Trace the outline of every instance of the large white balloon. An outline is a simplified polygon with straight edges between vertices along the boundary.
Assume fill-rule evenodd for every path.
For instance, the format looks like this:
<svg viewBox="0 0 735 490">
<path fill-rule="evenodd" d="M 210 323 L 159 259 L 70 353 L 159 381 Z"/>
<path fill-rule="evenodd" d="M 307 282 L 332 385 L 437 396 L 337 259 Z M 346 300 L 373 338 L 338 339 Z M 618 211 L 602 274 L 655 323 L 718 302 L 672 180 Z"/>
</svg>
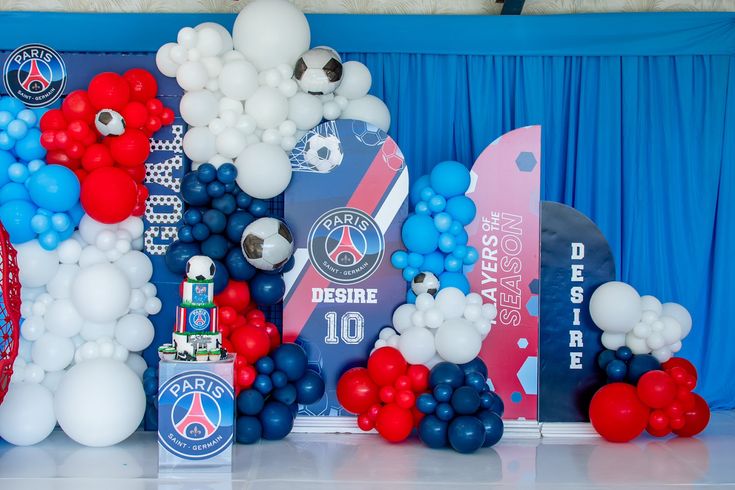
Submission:
<svg viewBox="0 0 735 490">
<path fill-rule="evenodd" d="M 176 74 L 176 80 L 180 87 L 186 91 L 202 90 L 209 80 L 209 75 L 204 64 L 198 61 L 187 61 L 178 67 Z"/>
<path fill-rule="evenodd" d="M 306 131 L 318 125 L 323 116 L 323 106 L 319 98 L 313 95 L 300 92 L 289 99 L 289 104 L 288 119 L 294 122 L 298 130 Z"/>
<path fill-rule="evenodd" d="M 406 303 L 399 306 L 394 312 L 392 316 L 392 324 L 394 328 L 398 333 L 402 333 L 413 326 L 412 319 L 413 314 L 418 310 L 413 304 Z"/>
<path fill-rule="evenodd" d="M 166 43 L 158 49 L 155 60 L 157 67 L 161 73 L 168 77 L 175 77 L 178 69 L 179 65 L 170 58 L 171 48 L 175 47 L 177 43 Z"/>
<path fill-rule="evenodd" d="M 19 272 L 19 278 L 22 286 L 27 287 L 36 287 L 45 286 L 55 275 L 59 267 L 59 259 L 57 251 L 48 251 L 42 248 L 37 240 L 32 240 L 21 244 L 14 245 L 17 252 L 17 257 Z"/>
<path fill-rule="evenodd" d="M 215 136 L 208 127 L 193 127 L 186 132 L 183 139 L 183 148 L 186 155 L 194 162 L 206 162 L 216 154 L 216 140 Z"/>
<path fill-rule="evenodd" d="M 649 311 L 653 312 L 657 315 L 661 315 L 662 306 L 661 302 L 655 297 L 650 295 L 641 296 L 641 308 L 643 312 Z"/>
<path fill-rule="evenodd" d="M 247 147 L 235 161 L 238 172 L 236 181 L 239 187 L 250 196 L 261 199 L 270 199 L 282 193 L 291 181 L 292 171 L 289 158 L 279 146 L 263 143 L 259 143 Z"/>
<path fill-rule="evenodd" d="M 216 96 L 211 92 L 206 90 L 187 91 L 180 100 L 180 108 L 181 116 L 188 125 L 192 126 L 206 126 L 218 115 L 218 101 Z"/>
<path fill-rule="evenodd" d="M 32 344 L 31 356 L 34 363 L 40 366 L 47 371 L 58 371 L 64 369 L 71 363 L 74 357 L 75 348 L 74 344 L 70 338 L 60 336 L 52 333 L 46 332 L 37 340 Z"/>
<path fill-rule="evenodd" d="M 54 414 L 53 395 L 46 387 L 36 383 L 14 383 L 11 384 L 2 404 L 0 404 L 0 437 L 11 444 L 23 446 L 36 444 L 44 440 L 53 430 L 56 424 L 56 418 Z"/>
<path fill-rule="evenodd" d="M 114 263 L 127 277 L 132 288 L 139 288 L 149 282 L 153 273 L 153 268 L 151 260 L 147 255 L 140 251 L 132 250 L 124 255 Z"/>
<path fill-rule="evenodd" d="M 435 307 L 441 311 L 446 320 L 461 318 L 465 309 L 466 301 L 466 297 L 464 293 L 457 288 L 451 287 L 447 287 L 438 292 L 435 299 Z"/>
<path fill-rule="evenodd" d="M 137 429 L 145 413 L 146 399 L 141 382 L 137 375 L 125 364 L 111 359 L 95 359 L 78 364 L 71 368 L 61 382 L 56 392 L 54 404 L 59 424 L 67 435 L 80 444 L 97 447 L 109 446 L 123 441 Z"/>
<path fill-rule="evenodd" d="M 222 93 L 229 98 L 240 101 L 246 100 L 254 94 L 258 87 L 258 74 L 256 69 L 248 60 L 235 60 L 225 64 L 222 69 L 219 75 L 219 86 Z"/>
<path fill-rule="evenodd" d="M 391 120 L 391 116 L 387 107 L 383 101 L 376 97 L 371 95 L 367 95 L 358 99 L 351 100 L 340 116 L 341 119 L 351 119 L 365 121 L 385 131 L 389 131 Z"/>
<path fill-rule="evenodd" d="M 78 334 L 82 327 L 84 320 L 69 299 L 58 299 L 51 304 L 46 311 L 45 320 L 45 326 L 46 330 L 54 334 L 64 337 L 72 337 Z"/>
<path fill-rule="evenodd" d="M 262 129 L 275 128 L 287 119 L 289 112 L 289 103 L 286 98 L 278 89 L 266 86 L 261 86 L 249 97 L 245 103 L 245 112 L 254 118 L 258 128 Z"/>
<path fill-rule="evenodd" d="M 303 13 L 286 0 L 256 0 L 243 8 L 236 18 L 233 29 L 233 40 L 235 49 L 239 51 L 261 71 L 283 64 L 294 65 L 300 55 L 309 50 L 310 38 L 309 25 Z"/>
<path fill-rule="evenodd" d="M 434 336 L 431 331 L 425 328 L 414 326 L 402 332 L 399 339 L 398 349 L 409 364 L 423 364 L 429 361 L 436 353 L 435 341 Z"/>
<path fill-rule="evenodd" d="M 149 346 L 153 340 L 155 333 L 154 327 L 151 321 L 145 316 L 138 314 L 130 314 L 121 318 L 117 323 L 115 330 L 115 338 L 121 345 L 130 351 L 134 352 L 138 352 L 143 350 Z"/>
<path fill-rule="evenodd" d="M 130 353 L 126 361 L 125 362 L 128 367 L 135 372 L 138 377 L 142 379 L 144 373 L 148 366 L 146 362 L 140 354 Z"/>
<path fill-rule="evenodd" d="M 479 354 L 482 344 L 482 340 L 480 335 L 472 323 L 463 319 L 454 319 L 445 322 L 436 332 L 435 340 L 437 353 L 445 360 L 453 363 L 460 364 L 466 363 L 472 360 Z"/>
<path fill-rule="evenodd" d="M 219 54 L 224 53 L 233 49 L 233 44 L 232 37 L 229 32 L 225 27 L 220 24 L 213 22 L 205 22 L 196 26 L 195 30 L 200 32 L 200 36 L 202 30 L 208 29 L 212 29 L 219 33 L 221 40 L 221 48 Z"/>
<path fill-rule="evenodd" d="M 127 312 L 131 293 L 131 288 L 129 280 L 121 270 L 112 264 L 102 263 L 85 268 L 80 271 L 72 284 L 71 299 L 75 307 L 84 319 L 95 322 L 109 322 L 115 320 Z"/>
<path fill-rule="evenodd" d="M 349 99 L 356 99 L 361 98 L 367 95 L 370 89 L 372 82 L 371 74 L 368 68 L 360 62 L 356 61 L 348 61 L 342 64 L 342 81 L 335 91 L 335 94 L 340 95 Z"/>
<path fill-rule="evenodd" d="M 626 334 L 622 333 L 603 332 L 601 339 L 603 346 L 607 349 L 613 350 L 617 350 L 618 348 L 626 345 Z"/>
<path fill-rule="evenodd" d="M 48 293 L 56 299 L 62 299 L 70 297 L 70 288 L 74 278 L 79 270 L 79 266 L 72 264 L 61 264 L 53 278 L 49 282 L 47 286 Z M 73 239 L 71 242 L 76 243 Z"/>
<path fill-rule="evenodd" d="M 662 305 L 661 315 L 670 317 L 676 320 L 680 324 L 682 333 L 680 338 L 684 338 L 690 333 L 692 326 L 692 318 L 688 310 L 681 305 L 676 303 L 666 303 Z"/>
<path fill-rule="evenodd" d="M 617 333 L 626 333 L 633 329 L 640 320 L 642 311 L 641 306 L 641 297 L 633 287 L 623 282 L 613 281 L 604 284 L 597 288 L 590 299 L 589 310 L 594 323 L 604 332 Z"/>
</svg>

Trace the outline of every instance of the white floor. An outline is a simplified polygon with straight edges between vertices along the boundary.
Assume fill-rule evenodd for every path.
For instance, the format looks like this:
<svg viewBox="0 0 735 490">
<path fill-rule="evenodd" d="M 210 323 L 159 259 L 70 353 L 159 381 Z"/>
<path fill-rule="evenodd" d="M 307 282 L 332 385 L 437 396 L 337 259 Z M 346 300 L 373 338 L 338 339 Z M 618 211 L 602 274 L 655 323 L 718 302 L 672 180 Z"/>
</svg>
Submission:
<svg viewBox="0 0 735 490">
<path fill-rule="evenodd" d="M 398 445 L 388 444 L 375 435 L 361 434 L 328 435 L 292 434 L 283 441 L 265 442 L 252 446 L 236 446 L 232 474 L 217 478 L 195 475 L 172 479 L 157 472 L 157 447 L 154 433 L 137 433 L 127 441 L 115 447 L 96 449 L 79 446 L 59 432 L 35 447 L 14 447 L 0 441 L 0 489 L 65 490 L 213 489 L 312 489 L 413 488 L 487 488 L 495 486 L 554 488 L 657 488 L 675 485 L 687 487 L 705 485 L 735 488 L 735 412 L 714 413 L 710 427 L 696 439 L 655 439 L 644 436 L 629 444 L 610 444 L 597 439 L 504 439 L 494 448 L 480 450 L 472 455 L 461 455 L 449 450 L 430 450 L 415 440 Z"/>
</svg>

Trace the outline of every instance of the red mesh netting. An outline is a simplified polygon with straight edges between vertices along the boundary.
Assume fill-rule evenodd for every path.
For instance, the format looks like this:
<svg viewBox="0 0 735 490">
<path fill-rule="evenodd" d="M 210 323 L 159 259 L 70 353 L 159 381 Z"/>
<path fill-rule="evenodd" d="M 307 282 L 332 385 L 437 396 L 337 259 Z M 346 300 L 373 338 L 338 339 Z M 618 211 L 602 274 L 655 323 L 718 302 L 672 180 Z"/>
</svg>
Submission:
<svg viewBox="0 0 735 490">
<path fill-rule="evenodd" d="M 13 363 L 17 355 L 19 340 L 20 301 L 20 284 L 18 276 L 18 268 L 15 250 L 10 243 L 9 237 L 4 227 L 0 223 L 0 285 L 2 296 L 0 303 L 0 402 L 1 404 L 8 387 L 12 373 Z"/>
</svg>

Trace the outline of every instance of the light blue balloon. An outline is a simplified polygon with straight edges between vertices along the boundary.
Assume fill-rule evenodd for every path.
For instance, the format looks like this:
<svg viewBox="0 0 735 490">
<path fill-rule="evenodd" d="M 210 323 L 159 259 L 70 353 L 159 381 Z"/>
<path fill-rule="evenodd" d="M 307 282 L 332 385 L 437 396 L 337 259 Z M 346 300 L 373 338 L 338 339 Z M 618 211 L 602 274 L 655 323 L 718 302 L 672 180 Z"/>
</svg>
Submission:
<svg viewBox="0 0 735 490">
<path fill-rule="evenodd" d="M 433 195 L 428 201 L 428 205 L 431 211 L 435 213 L 441 212 L 445 209 L 446 205 L 446 200 L 443 196 L 439 195 Z"/>
<path fill-rule="evenodd" d="M 445 272 L 439 276 L 440 284 L 440 290 L 449 287 L 454 287 L 461 290 L 465 295 L 470 293 L 470 287 L 469 282 L 465 276 L 465 275 L 459 272 Z"/>
<path fill-rule="evenodd" d="M 37 214 L 41 214 L 48 217 L 50 219 L 53 214 L 53 212 L 43 208 L 38 208 L 37 213 Z"/>
<path fill-rule="evenodd" d="M 10 123 L 14 120 L 12 115 L 10 112 L 6 111 L 0 111 L 0 129 L 5 130 Z"/>
<path fill-rule="evenodd" d="M 69 168 L 59 165 L 46 165 L 31 175 L 28 181 L 28 187 L 31 198 L 36 205 L 55 212 L 60 212 L 69 210 L 78 202 L 80 193 L 80 184 L 75 174 Z"/>
<path fill-rule="evenodd" d="M 406 302 L 410 304 L 415 304 L 416 300 L 416 294 L 410 289 L 409 288 L 406 294 Z"/>
<path fill-rule="evenodd" d="M 463 232 L 464 228 L 462 224 L 458 221 L 453 221 L 450 226 L 449 231 L 452 234 L 456 236 Z"/>
<path fill-rule="evenodd" d="M 37 123 L 38 119 L 35 113 L 28 109 L 24 109 L 17 114 L 17 119 L 25 123 L 29 128 L 32 127 Z"/>
<path fill-rule="evenodd" d="M 22 120 L 16 119 L 9 123 L 6 130 L 9 136 L 15 140 L 19 140 L 25 137 L 28 132 L 28 126 Z"/>
<path fill-rule="evenodd" d="M 51 226 L 51 221 L 47 215 L 41 214 L 36 214 L 31 220 L 31 227 L 36 234 L 40 234 L 45 232 L 49 230 Z"/>
<path fill-rule="evenodd" d="M 461 260 L 465 257 L 468 251 L 468 248 L 464 245 L 457 245 L 451 254 L 455 257 Z"/>
<path fill-rule="evenodd" d="M 455 196 L 448 200 L 446 210 L 454 219 L 466 226 L 475 218 L 476 212 L 476 206 L 472 199 L 465 196 Z"/>
<path fill-rule="evenodd" d="M 449 232 L 453 221 L 451 216 L 447 213 L 441 212 L 434 216 L 434 224 L 436 228 L 439 232 Z"/>
<path fill-rule="evenodd" d="M 408 264 L 408 253 L 402 250 L 400 250 L 393 253 L 391 257 L 391 262 L 393 266 L 398 269 L 404 269 Z"/>
<path fill-rule="evenodd" d="M 85 213 L 83 208 L 80 202 L 77 202 L 68 212 L 74 226 L 78 225 Z"/>
<path fill-rule="evenodd" d="M 11 164 L 15 163 L 15 158 L 10 152 L 6 151 L 0 150 L 0 188 L 9 182 L 10 182 L 8 171 Z"/>
<path fill-rule="evenodd" d="M 9 136 L 7 132 L 3 131 L 0 131 L 0 150 L 8 151 L 13 149 L 15 145 L 15 141 Z"/>
<path fill-rule="evenodd" d="M 8 171 L 8 175 L 10 179 L 14 182 L 20 183 L 24 183 L 29 177 L 29 172 L 27 166 L 19 162 L 15 162 L 9 166 Z"/>
<path fill-rule="evenodd" d="M 467 232 L 463 229 L 455 236 L 456 244 L 461 245 L 466 245 L 468 241 L 468 236 Z"/>
<path fill-rule="evenodd" d="M 467 246 L 467 252 L 463 260 L 464 264 L 467 265 L 471 265 L 475 263 L 476 263 L 479 258 L 479 254 L 476 248 L 471 246 Z"/>
<path fill-rule="evenodd" d="M 416 253 L 412 252 L 408 254 L 408 264 L 409 266 L 414 268 L 419 269 L 422 267 L 424 260 L 424 256 L 418 253 Z"/>
<path fill-rule="evenodd" d="M 434 273 L 437 277 L 444 272 L 444 261 L 445 259 L 444 254 L 439 251 L 436 251 L 431 253 L 424 256 L 424 262 L 422 266 L 422 270 Z"/>
<path fill-rule="evenodd" d="M 438 244 L 439 234 L 435 227 L 432 219 L 426 215 L 414 214 L 407 218 L 402 227 L 402 239 L 406 248 L 410 251 L 425 255 L 436 250 Z"/>
<path fill-rule="evenodd" d="M 15 147 L 15 151 L 19 158 L 25 161 L 29 161 L 43 158 L 46 154 L 46 151 L 41 144 L 40 140 L 41 136 L 40 130 L 36 128 L 30 128 L 24 138 L 16 142 Z"/>
<path fill-rule="evenodd" d="M 430 187 L 425 187 L 421 192 L 421 199 L 422 201 L 426 201 L 428 202 L 435 194 L 434 190 Z"/>
<path fill-rule="evenodd" d="M 31 202 L 23 200 L 12 200 L 0 206 L 0 219 L 10 236 L 11 243 L 19 244 L 34 239 L 36 235 L 31 226 L 31 219 L 36 213 L 36 208 Z"/>
<path fill-rule="evenodd" d="M 30 173 L 33 173 L 37 171 L 41 168 L 45 166 L 46 164 L 43 160 L 37 159 L 29 162 L 28 162 L 27 166 Z"/>
<path fill-rule="evenodd" d="M 416 204 L 416 205 L 414 209 L 415 213 L 418 214 L 424 215 L 428 215 L 430 214 L 430 210 L 427 203 L 425 201 L 421 201 Z"/>
<path fill-rule="evenodd" d="M 58 233 L 58 239 L 59 243 L 60 243 L 70 238 L 73 234 L 75 230 L 75 226 L 70 226 L 63 232 Z"/>
<path fill-rule="evenodd" d="M 10 201 L 15 200 L 19 200 L 30 201 L 30 196 L 26 187 L 22 184 L 14 182 L 11 182 L 4 185 L 0 190 L 0 205 Z"/>
<path fill-rule="evenodd" d="M 456 245 L 456 240 L 454 236 L 449 233 L 442 233 L 439 238 L 438 242 L 438 246 L 441 251 L 445 253 L 451 253 L 454 249 Z"/>
<path fill-rule="evenodd" d="M 438 164 L 431 170 L 430 179 L 431 186 L 436 193 L 448 198 L 464 194 L 467 190 L 470 184 L 470 171 L 462 164 L 455 161 L 446 161 Z"/>
<path fill-rule="evenodd" d="M 10 112 L 14 120 L 20 112 L 26 109 L 25 105 L 19 100 L 9 96 L 0 98 L 0 111 L 6 111 Z"/>
<path fill-rule="evenodd" d="M 421 193 L 424 189 L 430 185 L 430 175 L 424 175 L 418 179 L 411 187 L 410 192 L 410 204 L 414 207 L 421 199 Z"/>
<path fill-rule="evenodd" d="M 54 250 L 58 247 L 59 241 L 59 236 L 57 232 L 52 230 L 49 230 L 39 235 L 38 239 L 41 246 L 43 248 L 50 251 Z"/>
<path fill-rule="evenodd" d="M 403 276 L 406 281 L 412 281 L 413 279 L 419 272 L 418 270 L 409 266 L 404 269 L 403 270 Z"/>
<path fill-rule="evenodd" d="M 446 258 L 444 263 L 446 271 L 451 272 L 459 272 L 462 268 L 462 260 L 452 255 L 448 255 Z"/>
<path fill-rule="evenodd" d="M 57 213 L 52 216 L 51 221 L 53 227 L 55 231 L 60 233 L 66 231 L 70 227 L 71 223 L 70 217 L 65 213 Z"/>
</svg>

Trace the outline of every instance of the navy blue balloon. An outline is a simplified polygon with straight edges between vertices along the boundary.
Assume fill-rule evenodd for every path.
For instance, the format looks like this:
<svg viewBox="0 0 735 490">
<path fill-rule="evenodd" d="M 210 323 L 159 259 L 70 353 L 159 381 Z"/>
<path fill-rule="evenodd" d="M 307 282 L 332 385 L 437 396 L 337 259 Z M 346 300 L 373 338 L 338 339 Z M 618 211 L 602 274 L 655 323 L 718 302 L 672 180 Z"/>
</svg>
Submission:
<svg viewBox="0 0 735 490">
<path fill-rule="evenodd" d="M 482 447 L 490 447 L 494 445 L 502 438 L 504 430 L 504 425 L 502 419 L 498 414 L 485 410 L 476 415 L 478 419 L 482 422 L 485 428 L 485 436 Z"/>
<path fill-rule="evenodd" d="M 449 421 L 455 416 L 455 412 L 450 403 L 444 402 L 438 404 L 435 413 L 436 417 L 444 421 Z"/>
<path fill-rule="evenodd" d="M 465 380 L 465 385 L 472 388 L 478 393 L 483 392 L 486 386 L 486 379 L 481 373 L 475 372 L 471 372 L 466 375 Z"/>
<path fill-rule="evenodd" d="M 480 407 L 480 395 L 473 387 L 467 386 L 463 386 L 456 389 L 452 395 L 451 404 L 457 414 L 466 415 L 474 414 Z"/>
<path fill-rule="evenodd" d="M 214 181 L 207 184 L 207 192 L 211 198 L 215 198 L 223 196 L 226 192 L 225 185 L 217 181 Z"/>
<path fill-rule="evenodd" d="M 490 393 L 493 399 L 493 403 L 488 409 L 502 417 L 504 413 L 504 403 L 501 397 L 496 393 L 491 391 Z"/>
<path fill-rule="evenodd" d="M 201 250 L 203 254 L 208 256 L 213 259 L 217 260 L 221 260 L 225 258 L 229 250 L 229 243 L 223 235 L 211 235 L 201 243 Z"/>
<path fill-rule="evenodd" d="M 321 375 L 315 371 L 310 369 L 307 369 L 304 375 L 294 383 L 297 391 L 297 401 L 301 404 L 307 405 L 318 402 L 324 395 L 325 391 L 325 384 Z"/>
<path fill-rule="evenodd" d="M 185 174 L 181 181 L 181 194 L 184 202 L 192 206 L 203 206 L 208 204 L 210 200 L 206 184 L 200 181 L 196 172 L 190 172 Z"/>
<path fill-rule="evenodd" d="M 236 183 L 235 182 L 231 182 L 229 183 L 225 183 L 225 192 L 234 196 L 239 190 Z"/>
<path fill-rule="evenodd" d="M 299 411 L 299 405 L 298 403 L 294 403 L 290 405 L 289 404 L 289 409 L 293 418 L 295 419 Z"/>
<path fill-rule="evenodd" d="M 258 391 L 254 389 L 248 389 L 240 392 L 237 398 L 237 408 L 239 413 L 243 415 L 257 415 L 263 408 L 265 401 L 264 396 Z"/>
<path fill-rule="evenodd" d="M 229 250 L 225 259 L 225 263 L 231 278 L 238 281 L 248 281 L 255 275 L 257 271 L 245 258 L 240 248 L 236 246 Z"/>
<path fill-rule="evenodd" d="M 281 371 L 275 371 L 270 375 L 273 383 L 274 387 L 280 388 L 288 384 L 288 379 L 285 373 Z"/>
<path fill-rule="evenodd" d="M 305 351 L 301 347 L 296 344 L 290 343 L 285 343 L 276 348 L 272 355 L 276 368 L 285 373 L 289 381 L 295 381 L 301 378 L 305 374 L 308 360 Z"/>
<path fill-rule="evenodd" d="M 260 440 L 262 433 L 262 426 L 260 421 L 257 417 L 249 416 L 241 416 L 237 418 L 236 427 L 236 441 L 241 444 L 252 444 Z"/>
<path fill-rule="evenodd" d="M 484 378 L 487 378 L 488 374 L 487 366 L 485 364 L 478 356 L 471 361 L 465 364 L 461 364 L 460 367 L 465 375 L 474 372 L 480 373 Z"/>
<path fill-rule="evenodd" d="M 484 392 L 480 394 L 480 402 L 481 408 L 485 409 L 489 409 L 491 408 L 493 404 L 493 400 L 494 400 L 490 392 Z"/>
<path fill-rule="evenodd" d="M 156 378 L 157 380 L 158 376 L 158 373 L 157 368 L 153 367 L 150 367 L 146 368 L 143 374 L 143 379 Z"/>
<path fill-rule="evenodd" d="M 224 232 L 227 225 L 227 219 L 226 215 L 222 212 L 215 209 L 210 209 L 205 211 L 202 218 L 202 222 L 207 226 L 212 234 L 218 234 Z"/>
<path fill-rule="evenodd" d="M 209 237 L 211 233 L 209 228 L 205 224 L 200 222 L 192 226 L 192 235 L 195 240 L 201 242 L 205 240 Z"/>
<path fill-rule="evenodd" d="M 191 257 L 202 254 L 198 243 L 188 243 L 180 241 L 175 241 L 169 246 L 165 255 L 165 262 L 170 271 L 175 274 L 182 275 L 186 273 L 186 264 Z"/>
<path fill-rule="evenodd" d="M 149 396 L 156 394 L 158 391 L 158 379 L 154 378 L 143 379 L 143 385 L 145 394 Z"/>
<path fill-rule="evenodd" d="M 430 370 L 429 383 L 430 387 L 435 387 L 439 384 L 444 383 L 448 384 L 454 388 L 458 388 L 464 384 L 464 374 L 461 368 L 455 364 L 447 362 L 441 362 Z"/>
<path fill-rule="evenodd" d="M 270 393 L 273 389 L 273 385 L 271 379 L 268 375 L 262 374 L 258 374 L 253 384 L 253 388 L 260 392 L 261 394 L 266 395 Z"/>
<path fill-rule="evenodd" d="M 238 208 L 243 209 L 247 209 L 250 205 L 252 201 L 252 197 L 247 194 L 243 192 L 239 192 L 236 196 L 236 200 Z"/>
<path fill-rule="evenodd" d="M 227 223 L 226 236 L 232 241 L 236 243 L 240 243 L 244 229 L 255 220 L 253 215 L 246 211 L 241 210 L 235 212 L 229 216 Z"/>
<path fill-rule="evenodd" d="M 194 225 L 202 221 L 202 211 L 193 208 L 186 211 L 183 215 L 183 219 L 184 223 L 190 225 Z"/>
<path fill-rule="evenodd" d="M 475 416 L 462 415 L 457 417 L 449 423 L 448 432 L 448 440 L 453 449 L 461 453 L 470 453 L 474 452 L 482 446 L 485 440 L 486 431 L 483 422 Z"/>
<path fill-rule="evenodd" d="M 608 382 L 618 382 L 624 380 L 627 374 L 627 368 L 626 363 L 618 359 L 616 359 L 608 363 L 605 370 L 608 378 Z"/>
<path fill-rule="evenodd" d="M 221 182 L 226 184 L 234 182 L 237 176 L 237 168 L 231 163 L 223 163 L 217 170 L 217 179 Z"/>
<path fill-rule="evenodd" d="M 188 225 L 182 225 L 178 230 L 178 239 L 184 242 L 191 243 L 195 241 L 192 232 L 192 227 Z"/>
<path fill-rule="evenodd" d="M 271 275 L 259 273 L 254 275 L 249 284 L 252 300 L 258 305 L 268 306 L 273 305 L 281 301 L 285 293 L 285 283 L 280 275 Z"/>
<path fill-rule="evenodd" d="M 257 218 L 264 217 L 268 212 L 268 205 L 267 201 L 262 200 L 258 199 L 253 199 L 249 205 L 248 209 L 251 214 Z"/>
<path fill-rule="evenodd" d="M 425 414 L 433 414 L 438 404 L 436 399 L 429 393 L 424 393 L 419 396 L 416 401 L 416 406 L 419 411 Z"/>
<path fill-rule="evenodd" d="M 449 402 L 452 396 L 453 390 L 452 386 L 447 383 L 440 383 L 434 387 L 433 394 L 434 398 L 439 402 Z"/>
<path fill-rule="evenodd" d="M 651 355 L 646 354 L 642 355 L 634 355 L 628 364 L 628 368 L 627 379 L 629 383 L 636 384 L 640 378 L 644 374 L 652 370 L 657 370 L 661 369 L 661 364 Z"/>
<path fill-rule="evenodd" d="M 293 427 L 293 423 L 294 419 L 289 406 L 277 401 L 268 401 L 265 405 L 260 414 L 259 418 L 263 428 L 262 437 L 267 440 L 277 440 L 282 439 L 290 433 Z"/>
<path fill-rule="evenodd" d="M 297 401 L 297 390 L 293 384 L 288 384 L 282 387 L 274 389 L 272 396 L 274 399 L 286 405 L 291 405 Z"/>
<path fill-rule="evenodd" d="M 214 294 L 218 294 L 224 290 L 229 280 L 229 273 L 224 263 L 223 263 L 218 260 L 213 260 L 216 268 L 216 273 L 214 277 Z"/>
<path fill-rule="evenodd" d="M 597 363 L 600 368 L 604 370 L 611 361 L 616 359 L 615 351 L 607 349 L 600 353 L 597 359 Z"/>
<path fill-rule="evenodd" d="M 625 346 L 621 346 L 616 350 L 615 355 L 619 360 L 624 361 L 628 361 L 632 358 L 633 354 L 632 350 L 629 347 Z"/>
<path fill-rule="evenodd" d="M 236 210 L 237 206 L 235 197 L 231 194 L 226 194 L 212 200 L 212 208 L 221 212 L 227 215 L 232 214 Z"/>
<path fill-rule="evenodd" d="M 295 264 L 295 259 L 293 255 L 292 255 L 283 267 L 281 267 L 280 271 L 281 273 L 285 273 L 290 272 L 293 268 Z"/>
<path fill-rule="evenodd" d="M 428 447 L 436 449 L 446 447 L 448 444 L 447 430 L 448 432 L 448 424 L 433 415 L 426 415 L 420 422 L 418 428 L 418 435 L 421 441 Z"/>
<path fill-rule="evenodd" d="M 256 361 L 255 368 L 259 374 L 265 374 L 269 375 L 273 373 L 275 366 L 273 359 L 269 356 L 265 356 Z"/>
<path fill-rule="evenodd" d="M 198 175 L 199 180 L 204 183 L 210 183 L 214 181 L 217 177 L 217 169 L 212 164 L 208 163 L 203 163 L 198 167 L 196 171 Z"/>
</svg>

